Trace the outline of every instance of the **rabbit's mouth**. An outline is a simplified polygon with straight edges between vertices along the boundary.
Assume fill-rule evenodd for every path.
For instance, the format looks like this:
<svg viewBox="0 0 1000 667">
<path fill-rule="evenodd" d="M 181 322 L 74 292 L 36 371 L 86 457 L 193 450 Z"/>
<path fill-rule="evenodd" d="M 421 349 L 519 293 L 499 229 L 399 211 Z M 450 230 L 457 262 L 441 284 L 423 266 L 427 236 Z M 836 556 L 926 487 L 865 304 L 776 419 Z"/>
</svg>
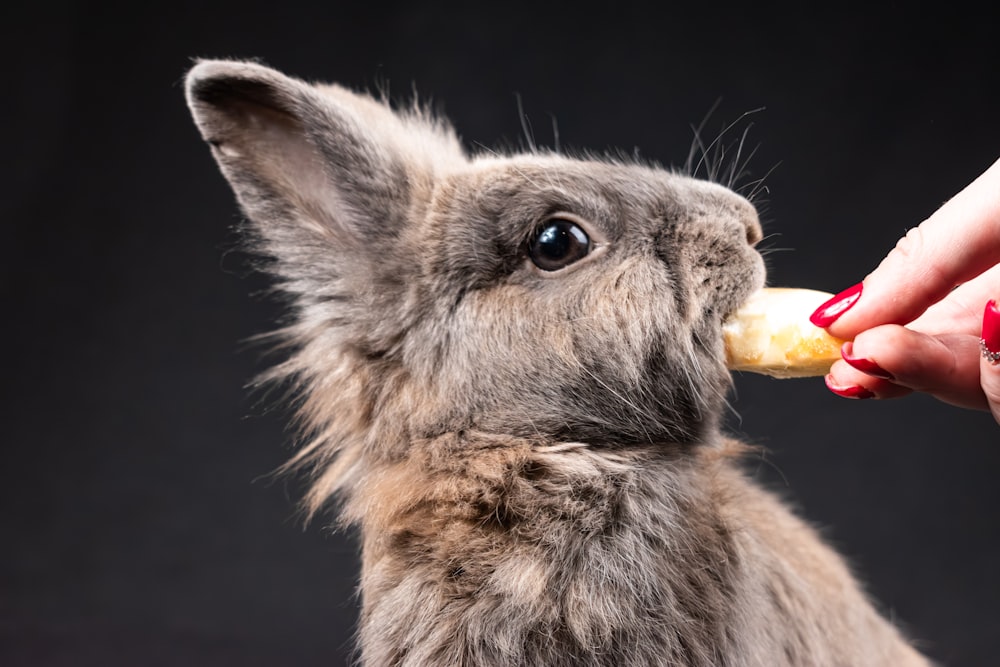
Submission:
<svg viewBox="0 0 1000 667">
<path fill-rule="evenodd" d="M 718 309 L 719 317 L 718 323 L 720 327 L 751 300 L 766 284 L 766 270 L 762 256 L 753 246 L 748 246 L 743 250 L 741 259 L 746 262 L 748 268 L 743 272 L 734 272 L 725 280 L 721 280 L 723 284 L 720 288 L 720 295 L 724 294 L 723 301 L 725 306 Z"/>
</svg>

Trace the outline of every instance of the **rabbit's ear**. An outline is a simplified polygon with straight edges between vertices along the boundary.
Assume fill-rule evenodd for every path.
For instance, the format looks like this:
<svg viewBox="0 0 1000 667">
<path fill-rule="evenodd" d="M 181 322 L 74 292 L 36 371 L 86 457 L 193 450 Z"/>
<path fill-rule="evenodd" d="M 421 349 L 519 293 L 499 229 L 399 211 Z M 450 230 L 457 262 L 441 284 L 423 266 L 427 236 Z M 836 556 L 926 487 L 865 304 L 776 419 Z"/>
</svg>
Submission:
<svg viewBox="0 0 1000 667">
<path fill-rule="evenodd" d="M 186 81 L 187 100 L 197 124 L 247 214 L 268 237 L 268 226 L 297 227 L 299 232 L 343 244 L 365 246 L 398 234 L 414 197 L 427 190 L 437 169 L 465 159 L 453 132 L 416 112 L 396 115 L 384 102 L 334 86 L 313 86 L 257 64 L 234 61 L 202 61 L 189 72 Z"/>
</svg>

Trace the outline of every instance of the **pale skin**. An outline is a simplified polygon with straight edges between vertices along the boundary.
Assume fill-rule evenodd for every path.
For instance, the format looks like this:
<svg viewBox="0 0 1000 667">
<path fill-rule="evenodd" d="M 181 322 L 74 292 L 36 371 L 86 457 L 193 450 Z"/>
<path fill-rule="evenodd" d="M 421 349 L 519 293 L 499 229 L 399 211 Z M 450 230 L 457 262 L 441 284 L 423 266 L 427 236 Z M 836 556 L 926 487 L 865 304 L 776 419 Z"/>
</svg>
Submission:
<svg viewBox="0 0 1000 667">
<path fill-rule="evenodd" d="M 979 346 L 985 306 L 991 299 L 1000 301 L 1000 160 L 900 240 L 876 269 L 864 279 L 861 298 L 826 329 L 833 335 L 852 342 L 845 346 L 848 357 L 868 359 L 893 377 L 889 380 L 865 373 L 842 360 L 835 363 L 825 381 L 833 388 L 863 387 L 879 398 L 896 398 L 918 390 L 958 407 L 989 411 L 1000 424 L 1000 364 L 992 365 L 981 357 Z"/>
</svg>

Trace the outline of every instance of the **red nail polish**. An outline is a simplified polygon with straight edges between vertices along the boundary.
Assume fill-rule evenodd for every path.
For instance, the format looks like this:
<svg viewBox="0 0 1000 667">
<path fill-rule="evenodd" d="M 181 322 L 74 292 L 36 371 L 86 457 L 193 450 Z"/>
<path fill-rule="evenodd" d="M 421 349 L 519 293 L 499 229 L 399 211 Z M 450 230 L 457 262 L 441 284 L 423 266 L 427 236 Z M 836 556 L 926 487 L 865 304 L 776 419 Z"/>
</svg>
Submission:
<svg viewBox="0 0 1000 667">
<path fill-rule="evenodd" d="M 861 357 L 855 357 L 853 354 L 853 342 L 845 342 L 841 349 L 841 355 L 845 362 L 857 369 L 873 377 L 888 380 L 895 380 L 894 376 L 880 367 L 873 361 L 869 359 Z"/>
<path fill-rule="evenodd" d="M 819 307 L 810 317 L 810 321 L 816 326 L 821 328 L 825 328 L 833 323 L 845 312 L 852 307 L 861 295 L 863 287 L 863 283 L 859 283 L 834 296 Z"/>
<path fill-rule="evenodd" d="M 982 329 L 982 343 L 985 348 L 984 355 L 987 351 L 993 355 L 1000 354 L 1000 310 L 995 300 L 990 300 L 985 306 Z"/>
<path fill-rule="evenodd" d="M 829 390 L 841 397 L 860 400 L 874 398 L 875 394 L 869 390 L 862 386 L 858 385 L 843 387 L 838 386 L 833 383 L 830 375 L 826 375 L 825 380 L 826 384 Z"/>
</svg>

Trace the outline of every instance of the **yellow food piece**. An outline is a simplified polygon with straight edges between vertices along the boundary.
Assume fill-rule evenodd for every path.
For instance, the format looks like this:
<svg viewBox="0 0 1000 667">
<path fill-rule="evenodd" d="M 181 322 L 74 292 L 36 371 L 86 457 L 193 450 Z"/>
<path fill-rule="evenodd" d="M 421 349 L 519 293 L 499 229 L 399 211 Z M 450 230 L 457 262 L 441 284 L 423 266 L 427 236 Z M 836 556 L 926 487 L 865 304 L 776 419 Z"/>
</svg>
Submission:
<svg viewBox="0 0 1000 667">
<path fill-rule="evenodd" d="M 726 365 L 731 370 L 756 372 L 779 378 L 807 377 L 825 375 L 836 360 L 841 358 L 840 348 L 844 341 L 831 336 L 824 330 L 813 325 L 809 320 L 810 315 L 833 295 L 821 291 L 792 288 L 765 288 L 756 293 L 722 325 L 726 354 Z"/>
</svg>

